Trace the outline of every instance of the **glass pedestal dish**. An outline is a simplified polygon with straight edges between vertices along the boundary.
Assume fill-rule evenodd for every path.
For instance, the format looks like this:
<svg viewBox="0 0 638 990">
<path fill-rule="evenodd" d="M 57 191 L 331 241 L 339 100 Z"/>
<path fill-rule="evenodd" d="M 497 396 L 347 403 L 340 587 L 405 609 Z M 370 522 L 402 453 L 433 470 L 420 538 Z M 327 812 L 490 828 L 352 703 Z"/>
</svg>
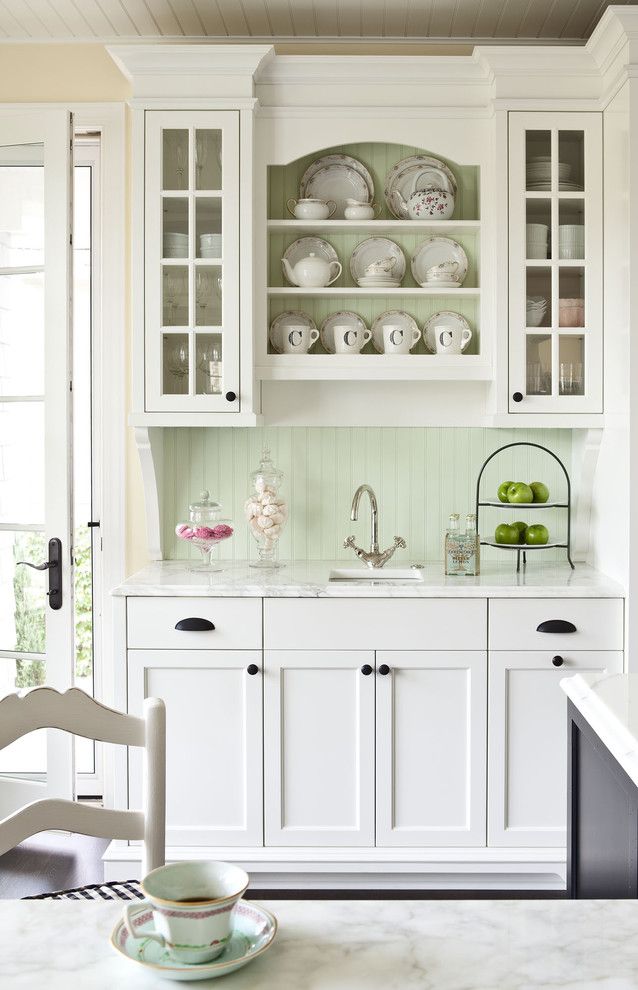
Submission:
<svg viewBox="0 0 638 990">
<path fill-rule="evenodd" d="M 199 502 L 192 503 L 189 507 L 189 523 L 181 523 L 177 525 L 175 531 L 178 538 L 190 543 L 198 549 L 202 556 L 203 563 L 190 565 L 188 570 L 212 573 L 223 571 L 224 567 L 218 566 L 216 551 L 218 544 L 230 538 L 235 531 L 231 519 L 221 518 L 222 508 L 220 504 L 210 499 L 210 494 L 207 490 L 201 493 Z"/>
</svg>

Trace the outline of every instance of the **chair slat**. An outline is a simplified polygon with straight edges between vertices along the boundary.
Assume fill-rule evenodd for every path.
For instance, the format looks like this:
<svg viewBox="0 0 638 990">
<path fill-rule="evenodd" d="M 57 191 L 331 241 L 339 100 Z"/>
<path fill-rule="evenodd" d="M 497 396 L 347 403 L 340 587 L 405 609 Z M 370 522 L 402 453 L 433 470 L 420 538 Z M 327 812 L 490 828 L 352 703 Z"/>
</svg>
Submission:
<svg viewBox="0 0 638 990">
<path fill-rule="evenodd" d="M 144 813 L 135 811 L 122 811 L 92 807 L 70 801 L 54 799 L 45 799 L 30 803 L 0 822 L 0 856 L 25 839 L 42 831 L 61 830 L 110 839 L 133 840 L 144 838 Z"/>
<path fill-rule="evenodd" d="M 30 689 L 26 694 L 12 694 L 0 699 L 0 750 L 28 732 L 41 728 L 57 728 L 80 736 L 98 741 L 133 746 L 145 746 L 145 723 L 143 719 L 116 711 L 101 704 L 79 689 L 73 688 L 63 693 L 48 687 Z"/>
</svg>

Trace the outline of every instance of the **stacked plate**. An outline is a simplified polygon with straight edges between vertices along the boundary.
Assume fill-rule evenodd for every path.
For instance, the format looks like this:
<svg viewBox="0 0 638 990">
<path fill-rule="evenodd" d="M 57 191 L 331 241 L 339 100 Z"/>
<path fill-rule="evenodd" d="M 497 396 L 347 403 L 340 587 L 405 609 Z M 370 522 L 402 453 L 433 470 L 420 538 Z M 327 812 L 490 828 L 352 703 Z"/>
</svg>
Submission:
<svg viewBox="0 0 638 990">
<path fill-rule="evenodd" d="M 188 258 L 188 233 L 170 232 L 166 231 L 163 236 L 163 258 Z"/>
<path fill-rule="evenodd" d="M 559 255 L 560 259 L 584 259 L 584 226 L 581 224 L 565 224 L 559 226 Z"/>
<path fill-rule="evenodd" d="M 540 223 L 526 223 L 526 255 L 527 259 L 546 259 L 548 255 L 548 241 L 549 229 L 548 225 Z"/>
<path fill-rule="evenodd" d="M 532 327 L 536 327 L 541 324 L 545 315 L 547 308 L 547 301 L 544 297 L 536 296 L 531 297 L 527 297 L 526 304 L 526 325 Z"/>
<path fill-rule="evenodd" d="M 550 156 L 535 156 L 528 161 L 526 167 L 526 177 L 528 190 L 533 191 L 548 191 L 551 186 L 551 180 L 552 164 Z M 558 167 L 558 178 L 562 188 L 563 183 L 567 183 L 571 172 L 571 166 L 569 163 L 559 162 Z"/>
</svg>

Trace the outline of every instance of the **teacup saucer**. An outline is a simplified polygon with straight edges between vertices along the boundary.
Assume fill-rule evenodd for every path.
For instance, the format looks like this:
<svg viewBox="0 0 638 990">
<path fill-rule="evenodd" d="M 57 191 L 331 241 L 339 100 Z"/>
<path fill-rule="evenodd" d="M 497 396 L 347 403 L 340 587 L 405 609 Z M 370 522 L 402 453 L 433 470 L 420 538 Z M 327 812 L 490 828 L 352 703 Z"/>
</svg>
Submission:
<svg viewBox="0 0 638 990">
<path fill-rule="evenodd" d="M 244 966 L 269 948 L 277 931 L 277 922 L 274 916 L 262 907 L 252 902 L 240 900 L 235 909 L 233 931 L 227 946 L 222 954 L 212 961 L 198 964 L 186 964 L 171 958 L 168 951 L 155 941 L 138 938 L 133 939 L 122 919 L 117 922 L 111 936 L 111 945 L 123 956 L 164 978 L 185 982 L 210 979 L 228 974 Z M 136 935 L 144 935 L 145 931 L 153 928 L 152 914 L 146 906 L 140 906 L 139 912 L 131 916 Z"/>
</svg>

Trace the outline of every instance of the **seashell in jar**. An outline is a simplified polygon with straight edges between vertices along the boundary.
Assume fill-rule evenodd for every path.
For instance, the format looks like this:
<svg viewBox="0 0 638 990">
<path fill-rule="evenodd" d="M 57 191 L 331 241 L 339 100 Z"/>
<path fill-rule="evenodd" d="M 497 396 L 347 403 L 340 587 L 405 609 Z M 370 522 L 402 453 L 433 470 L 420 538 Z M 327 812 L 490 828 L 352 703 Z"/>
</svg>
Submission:
<svg viewBox="0 0 638 990">
<path fill-rule="evenodd" d="M 262 514 L 266 516 L 272 516 L 278 512 L 278 507 L 272 503 L 268 503 L 262 507 Z"/>
<path fill-rule="evenodd" d="M 272 520 L 268 517 L 262 515 L 258 517 L 258 526 L 262 529 L 267 529 L 273 526 Z"/>
</svg>

